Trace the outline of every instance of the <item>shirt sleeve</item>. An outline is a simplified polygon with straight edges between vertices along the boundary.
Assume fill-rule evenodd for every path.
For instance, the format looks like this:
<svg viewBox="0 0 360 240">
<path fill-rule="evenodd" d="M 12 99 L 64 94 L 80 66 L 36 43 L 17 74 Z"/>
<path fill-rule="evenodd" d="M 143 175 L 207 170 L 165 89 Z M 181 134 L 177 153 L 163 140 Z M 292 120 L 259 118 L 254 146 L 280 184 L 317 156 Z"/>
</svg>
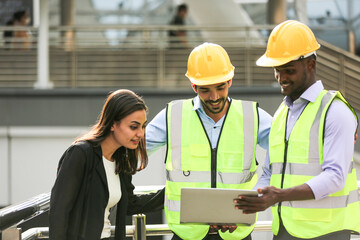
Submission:
<svg viewBox="0 0 360 240">
<path fill-rule="evenodd" d="M 147 150 L 150 155 L 163 146 L 166 145 L 167 140 L 166 121 L 166 108 L 159 112 L 147 126 L 146 129 L 146 144 Z"/>
<path fill-rule="evenodd" d="M 128 193 L 128 198 L 127 215 L 129 216 L 134 214 L 152 212 L 156 211 L 161 210 L 164 208 L 164 196 L 165 188 L 163 188 L 155 192 L 151 192 L 147 194 L 134 194 L 134 190 L 135 188 L 133 184 L 132 183 L 132 176 L 127 174 L 124 174 L 124 178 L 123 178 L 125 182 L 126 190 Z"/>
<path fill-rule="evenodd" d="M 263 170 L 263 172 L 257 183 L 253 189 L 255 190 L 259 188 L 263 188 L 267 186 L 270 186 L 271 171 L 270 168 L 269 153 L 267 150 L 265 161 L 262 168 Z"/>
<path fill-rule="evenodd" d="M 259 123 L 258 140 L 258 144 L 263 148 L 266 150 L 268 150 L 269 140 L 269 135 L 272 119 L 271 115 L 267 113 L 267 112 L 260 108 L 258 108 L 259 112 Z"/>
<path fill-rule="evenodd" d="M 259 109 L 259 125 L 258 140 L 258 144 L 263 148 L 266 150 L 266 155 L 264 163 L 262 167 L 263 171 L 263 172 L 256 185 L 254 189 L 262 188 L 270 185 L 270 181 L 271 173 L 269 165 L 270 162 L 269 159 L 268 147 L 269 143 L 269 135 L 272 119 L 271 115 L 267 113 L 267 112 L 260 108 Z"/>
<path fill-rule="evenodd" d="M 322 168 L 323 169 L 322 173 L 308 181 L 307 183 L 312 190 L 316 199 L 321 199 L 340 190 L 344 187 L 353 156 L 354 150 L 354 136 L 357 125 L 357 121 L 353 113 L 341 100 L 335 99 L 329 108 L 326 118 L 325 125 L 323 154 L 324 158 Z"/>
</svg>

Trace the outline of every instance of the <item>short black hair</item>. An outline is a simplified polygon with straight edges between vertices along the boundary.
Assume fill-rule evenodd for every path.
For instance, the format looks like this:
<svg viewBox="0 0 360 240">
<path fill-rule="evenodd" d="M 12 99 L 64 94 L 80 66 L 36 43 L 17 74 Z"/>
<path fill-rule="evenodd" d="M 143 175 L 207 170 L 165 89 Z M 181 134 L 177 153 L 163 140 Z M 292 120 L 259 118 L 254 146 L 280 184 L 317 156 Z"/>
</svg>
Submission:
<svg viewBox="0 0 360 240">
<path fill-rule="evenodd" d="M 315 54 L 311 54 L 313 55 L 309 56 L 310 59 L 314 59 L 316 62 L 317 58 L 317 55 Z"/>
<path fill-rule="evenodd" d="M 183 11 L 187 11 L 187 7 L 188 8 L 186 4 L 184 3 L 179 5 L 178 4 L 177 11 L 178 12 Z"/>
<path fill-rule="evenodd" d="M 28 13 L 24 10 L 22 10 L 15 12 L 13 15 L 13 20 L 18 21 L 20 21 L 22 17 L 26 15 Z"/>
</svg>

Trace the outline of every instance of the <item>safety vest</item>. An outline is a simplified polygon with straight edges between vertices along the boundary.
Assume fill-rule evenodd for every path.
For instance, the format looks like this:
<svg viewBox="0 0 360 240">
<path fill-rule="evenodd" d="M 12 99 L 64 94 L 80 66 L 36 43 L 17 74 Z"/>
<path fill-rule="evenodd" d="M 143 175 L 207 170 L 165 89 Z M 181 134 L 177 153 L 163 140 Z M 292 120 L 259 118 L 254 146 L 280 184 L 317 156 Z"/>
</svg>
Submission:
<svg viewBox="0 0 360 240">
<path fill-rule="evenodd" d="M 271 178 L 271 185 L 280 188 L 290 188 L 303 184 L 312 178 L 318 175 L 322 172 L 323 157 L 323 143 L 325 119 L 327 111 L 335 97 L 343 101 L 353 112 L 356 118 L 355 112 L 339 92 L 322 90 L 315 102 L 309 102 L 301 114 L 294 126 L 288 140 L 285 139 L 288 112 L 288 108 L 283 102 L 274 115 L 269 137 L 269 154 L 272 173 Z M 333 232 L 347 229 L 348 230 L 360 231 L 360 213 L 356 175 L 356 171 L 352 159 L 345 185 L 343 189 L 324 198 L 319 200 L 291 201 L 286 201 L 279 203 L 272 207 L 273 221 L 272 228 L 274 235 L 277 235 L 279 230 L 279 215 L 286 229 L 291 235 L 300 238 L 313 238 Z"/>
<path fill-rule="evenodd" d="M 180 210 L 181 188 L 191 187 L 192 188 L 221 188 L 244 189 L 252 189 L 257 182 L 255 153 L 258 133 L 258 120 L 257 103 L 253 102 L 235 100 L 231 100 L 229 108 L 224 121 L 216 148 L 212 149 L 205 130 L 199 117 L 193 109 L 192 99 L 169 102 L 167 109 L 167 146 L 166 163 L 167 179 L 165 193 L 165 211 L 167 222 L 171 230 L 183 239 L 200 240 L 204 238 L 208 232 L 210 225 L 202 224 L 180 224 Z M 241 239 L 250 234 L 255 226 L 248 226 L 241 225 L 232 233 L 219 233 L 223 239 Z"/>
</svg>

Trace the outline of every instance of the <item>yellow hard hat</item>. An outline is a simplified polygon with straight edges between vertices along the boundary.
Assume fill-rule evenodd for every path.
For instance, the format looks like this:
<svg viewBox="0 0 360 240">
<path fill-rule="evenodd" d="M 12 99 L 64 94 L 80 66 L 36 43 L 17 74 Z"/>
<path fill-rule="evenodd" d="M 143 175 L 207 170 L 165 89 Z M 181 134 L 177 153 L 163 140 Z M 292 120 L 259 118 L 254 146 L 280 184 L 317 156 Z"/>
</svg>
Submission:
<svg viewBox="0 0 360 240">
<path fill-rule="evenodd" d="M 217 44 L 209 43 L 206 42 L 193 49 L 188 58 L 187 69 L 187 73 L 185 74 L 193 84 L 198 85 L 209 85 L 218 83 L 225 82 L 233 78 L 234 74 L 234 67 L 231 63 L 228 55 L 224 48 Z"/>
<path fill-rule="evenodd" d="M 274 28 L 269 37 L 267 47 L 265 54 L 258 59 L 256 63 L 259 66 L 267 67 L 271 67 L 283 65 L 291 61 L 296 60 L 303 56 L 309 56 L 310 53 L 314 53 L 316 50 L 320 48 L 320 44 L 317 41 L 311 29 L 304 24 L 300 22 L 293 20 L 288 20 L 281 23 Z"/>
</svg>

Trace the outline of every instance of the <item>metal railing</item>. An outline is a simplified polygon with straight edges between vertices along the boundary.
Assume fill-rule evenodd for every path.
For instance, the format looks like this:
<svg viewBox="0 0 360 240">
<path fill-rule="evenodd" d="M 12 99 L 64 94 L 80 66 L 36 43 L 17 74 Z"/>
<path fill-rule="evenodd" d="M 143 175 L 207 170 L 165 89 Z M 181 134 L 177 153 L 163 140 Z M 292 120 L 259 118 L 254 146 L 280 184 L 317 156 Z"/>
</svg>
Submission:
<svg viewBox="0 0 360 240">
<path fill-rule="evenodd" d="M 49 238 L 49 231 L 48 227 L 38 227 L 29 229 L 22 233 L 21 228 L 16 227 L 20 224 L 29 220 L 34 217 L 50 210 L 50 193 L 44 193 L 18 204 L 16 204 L 0 209 L 0 234 L 2 234 L 2 240 L 24 240 L 47 239 Z M 126 225 L 126 236 L 131 237 L 135 240 L 142 240 L 146 239 L 146 236 L 154 236 L 173 235 L 167 224 L 150 224 L 146 225 L 146 216 L 143 214 L 132 215 L 133 225 Z M 257 221 L 254 231 L 271 231 L 271 221 Z M 135 190 L 136 193 L 147 193 L 152 190 L 156 189 L 160 189 L 160 186 L 154 186 L 153 188 L 145 187 L 144 188 L 138 187 Z M 111 226 L 112 237 L 115 233 L 115 226 Z"/>
<path fill-rule="evenodd" d="M 360 112 L 360 57 L 354 55 L 341 49 L 334 46 L 323 41 L 319 40 L 319 41 L 322 46 L 318 52 L 319 57 L 317 63 L 317 78 L 323 80 L 324 85 L 326 89 L 332 89 L 341 91 L 342 93 L 353 107 Z"/>
<path fill-rule="evenodd" d="M 269 25 L 239 26 L 169 26 L 163 25 L 155 26 L 133 25 L 99 25 L 94 26 L 49 27 L 49 68 L 51 86 L 58 88 L 97 88 L 112 87 L 139 88 L 156 87 L 166 89 L 188 87 L 188 81 L 184 75 L 186 71 L 187 57 L 193 47 L 205 41 L 219 43 L 227 50 L 235 68 L 233 86 L 277 86 L 273 76 L 273 69 L 255 66 L 256 59 L 264 53 L 268 34 L 273 27 Z M 322 79 L 327 89 L 340 89 L 355 109 L 360 110 L 360 58 L 332 45 L 320 40 L 322 46 L 318 52 L 319 57 L 317 70 L 318 78 Z M 37 52 L 35 43 L 29 50 L 7 49 L 4 40 L 0 41 L 0 88 L 33 88 L 37 78 Z M 167 34 L 169 30 L 180 30 L 187 30 L 187 42 L 185 47 L 180 43 L 173 43 L 176 39 L 170 39 Z M 33 43 L 37 42 L 37 28 L 24 28 L 33 33 Z M 0 27 L 0 31 L 8 30 L 10 27 Z M 313 32 L 321 31 L 315 28 Z M 334 27 L 333 31 L 339 30 Z"/>
<path fill-rule="evenodd" d="M 172 235 L 173 233 L 169 228 L 167 224 L 150 224 L 146 225 L 145 222 L 146 216 L 142 214 L 140 215 L 133 215 L 133 225 L 129 226 L 126 226 L 126 237 L 131 237 L 135 240 L 145 240 L 149 236 L 159 236 Z M 41 228 L 33 228 L 26 231 L 22 234 L 22 240 L 31 240 L 44 239 L 48 239 L 49 235 L 48 229 L 46 226 Z M 272 225 L 271 221 L 257 221 L 254 228 L 254 232 L 267 232 L 272 230 Z M 113 238 L 115 231 L 115 227 L 113 226 L 111 228 L 112 236 Z"/>
<path fill-rule="evenodd" d="M 40 214 L 49 210 L 50 206 L 50 193 L 43 193 L 18 204 L 13 205 L 0 209 L 0 232 L 14 225 L 18 225 L 23 222 L 28 220 Z"/>
<path fill-rule="evenodd" d="M 21 203 L 9 206 L 0 210 L 0 234 L 2 234 L 2 240 L 26 240 L 49 239 L 49 231 L 48 227 L 42 227 L 32 228 L 22 233 L 21 228 L 16 227 L 21 223 L 27 221 L 33 217 L 50 210 L 50 193 L 43 193 Z M 126 225 L 126 236 L 131 237 L 135 240 L 145 240 L 147 236 L 158 236 L 171 235 L 172 233 L 167 224 L 150 224 L 146 225 L 146 216 L 143 214 L 132 215 L 133 225 Z M 254 232 L 258 232 L 271 231 L 272 221 L 257 221 L 254 228 Z M 155 186 L 151 187 L 148 186 L 144 187 L 137 187 L 134 192 L 138 194 L 147 193 L 150 191 L 160 189 L 164 186 Z M 111 228 L 112 237 L 115 233 L 115 228 L 113 225 Z M 360 239 L 358 235 L 354 235 L 351 239 Z M 358 189 L 360 189 L 360 181 L 358 181 Z M 360 190 L 357 191 L 360 195 Z"/>
<path fill-rule="evenodd" d="M 243 26 L 234 27 L 222 26 L 185 26 L 181 27 L 167 26 L 115 25 L 102 25 L 97 26 L 53 27 L 49 28 L 50 80 L 54 87 L 115 87 L 119 86 L 136 87 L 150 87 L 170 88 L 187 86 L 188 82 L 185 77 L 187 57 L 193 47 L 205 41 L 218 43 L 226 47 L 236 68 L 237 85 L 265 85 L 262 81 L 253 82 L 251 72 L 256 73 L 260 72 L 272 73 L 267 69 L 252 70 L 255 60 L 264 49 L 266 37 L 260 33 L 266 26 L 255 26 L 251 27 Z M 37 77 L 37 45 L 33 44 L 31 49 L 23 52 L 16 48 L 7 49 L 5 44 L 0 51 L 0 79 L 0 87 L 33 87 Z M 178 39 L 168 37 L 168 30 L 186 29 L 188 37 L 186 45 L 179 43 Z M 37 35 L 35 29 L 30 29 L 35 32 L 33 39 L 35 44 Z M 126 35 L 121 34 L 126 30 Z"/>
</svg>

